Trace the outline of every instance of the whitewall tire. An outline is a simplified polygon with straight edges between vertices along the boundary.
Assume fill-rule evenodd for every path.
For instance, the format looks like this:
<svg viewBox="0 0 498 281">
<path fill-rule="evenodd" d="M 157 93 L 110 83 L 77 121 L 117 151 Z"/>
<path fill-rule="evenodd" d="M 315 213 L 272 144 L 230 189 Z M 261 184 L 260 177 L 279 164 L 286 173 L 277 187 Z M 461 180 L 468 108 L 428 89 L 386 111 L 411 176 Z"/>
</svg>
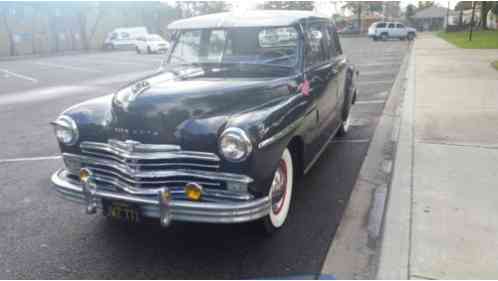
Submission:
<svg viewBox="0 0 498 281">
<path fill-rule="evenodd" d="M 269 215 L 263 219 L 263 221 L 265 228 L 268 233 L 273 233 L 284 225 L 288 216 L 291 202 L 293 186 L 294 174 L 292 157 L 290 151 L 286 148 L 282 155 L 277 168 L 275 172 L 272 184 L 268 194 L 272 202 Z"/>
</svg>

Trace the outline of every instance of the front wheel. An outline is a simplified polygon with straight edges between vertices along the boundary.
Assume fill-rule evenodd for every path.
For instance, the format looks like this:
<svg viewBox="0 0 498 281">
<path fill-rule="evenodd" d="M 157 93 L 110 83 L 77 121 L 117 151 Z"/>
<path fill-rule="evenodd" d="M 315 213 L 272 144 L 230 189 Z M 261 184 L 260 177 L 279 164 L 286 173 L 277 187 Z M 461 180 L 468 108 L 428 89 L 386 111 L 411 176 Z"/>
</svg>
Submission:
<svg viewBox="0 0 498 281">
<path fill-rule="evenodd" d="M 411 41 L 414 39 L 415 35 L 413 33 L 409 33 L 407 36 L 407 38 L 410 42 Z"/>
<path fill-rule="evenodd" d="M 137 46 L 136 48 L 136 53 L 139 54 L 142 52 L 140 50 Z"/>
<path fill-rule="evenodd" d="M 263 224 L 267 233 L 272 234 L 283 226 L 286 221 L 289 212 L 291 201 L 293 186 L 294 173 L 293 172 L 293 160 L 290 151 L 286 148 L 282 155 L 275 173 L 268 195 L 271 201 L 271 207 L 269 215 L 263 218 Z"/>
</svg>

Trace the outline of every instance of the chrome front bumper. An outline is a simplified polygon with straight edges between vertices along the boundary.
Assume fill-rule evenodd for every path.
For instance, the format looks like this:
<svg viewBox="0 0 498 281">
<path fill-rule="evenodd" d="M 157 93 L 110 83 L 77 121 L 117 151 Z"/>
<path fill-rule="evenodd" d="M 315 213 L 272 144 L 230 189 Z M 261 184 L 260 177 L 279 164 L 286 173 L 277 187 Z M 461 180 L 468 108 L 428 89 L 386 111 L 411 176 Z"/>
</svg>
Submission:
<svg viewBox="0 0 498 281">
<path fill-rule="evenodd" d="M 172 200 L 165 188 L 156 195 L 134 195 L 123 192 L 114 192 L 100 189 L 95 186 L 90 186 L 81 183 L 68 177 L 66 169 L 60 169 L 53 174 L 51 178 L 55 189 L 67 199 L 81 203 L 86 205 L 87 213 L 94 213 L 97 208 L 102 208 L 102 199 L 125 202 L 134 204 L 138 206 L 142 216 L 152 218 L 158 218 L 163 226 L 167 226 L 171 220 L 194 222 L 217 223 L 236 223 L 252 221 L 268 215 L 271 209 L 271 200 L 267 197 L 252 199 L 242 202 L 225 202 L 221 203 L 203 202 L 196 202 L 181 200 Z"/>
</svg>

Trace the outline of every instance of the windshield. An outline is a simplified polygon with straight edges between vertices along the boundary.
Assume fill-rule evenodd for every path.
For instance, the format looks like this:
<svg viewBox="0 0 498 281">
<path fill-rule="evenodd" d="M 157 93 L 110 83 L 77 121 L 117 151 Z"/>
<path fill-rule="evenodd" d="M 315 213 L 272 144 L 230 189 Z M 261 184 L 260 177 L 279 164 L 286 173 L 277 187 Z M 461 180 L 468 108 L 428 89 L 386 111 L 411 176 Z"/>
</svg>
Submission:
<svg viewBox="0 0 498 281">
<path fill-rule="evenodd" d="M 294 67 L 297 62 L 298 38 L 298 31 L 293 27 L 284 27 L 256 28 L 252 27 L 250 28 L 224 29 L 205 29 L 182 31 L 177 39 L 177 43 L 171 53 L 169 59 L 169 64 L 192 64 L 207 63 L 230 64 L 251 64 L 275 66 Z"/>
</svg>

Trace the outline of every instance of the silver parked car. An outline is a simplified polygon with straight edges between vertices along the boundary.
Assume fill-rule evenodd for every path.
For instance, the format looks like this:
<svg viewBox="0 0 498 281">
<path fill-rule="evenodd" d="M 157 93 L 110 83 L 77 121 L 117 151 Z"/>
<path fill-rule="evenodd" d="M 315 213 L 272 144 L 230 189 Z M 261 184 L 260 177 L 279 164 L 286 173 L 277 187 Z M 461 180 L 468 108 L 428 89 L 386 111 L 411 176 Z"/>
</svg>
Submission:
<svg viewBox="0 0 498 281">
<path fill-rule="evenodd" d="M 414 28 L 408 27 L 401 23 L 397 22 L 375 22 L 369 27 L 368 32 L 368 36 L 375 41 L 380 40 L 385 41 L 391 38 L 403 40 L 413 40 L 416 36 L 416 31 Z"/>
</svg>

